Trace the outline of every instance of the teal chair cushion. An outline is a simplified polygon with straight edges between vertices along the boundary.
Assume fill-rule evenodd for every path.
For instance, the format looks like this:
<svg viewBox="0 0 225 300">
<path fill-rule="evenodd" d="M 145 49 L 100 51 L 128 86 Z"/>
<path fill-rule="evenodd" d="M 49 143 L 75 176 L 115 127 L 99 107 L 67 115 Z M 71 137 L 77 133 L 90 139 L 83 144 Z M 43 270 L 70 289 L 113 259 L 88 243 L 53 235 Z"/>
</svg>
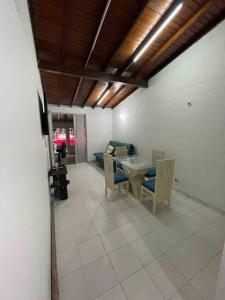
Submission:
<svg viewBox="0 0 225 300">
<path fill-rule="evenodd" d="M 117 184 L 115 183 L 120 183 L 128 180 L 129 179 L 128 176 L 124 175 L 123 173 L 117 172 L 118 173 L 114 173 L 114 183 Z"/>
<path fill-rule="evenodd" d="M 147 177 L 156 177 L 156 168 L 155 167 L 151 167 L 145 175 Z"/>
<path fill-rule="evenodd" d="M 146 180 L 142 182 L 142 185 L 146 188 L 154 193 L 155 193 L 155 180 Z"/>
</svg>

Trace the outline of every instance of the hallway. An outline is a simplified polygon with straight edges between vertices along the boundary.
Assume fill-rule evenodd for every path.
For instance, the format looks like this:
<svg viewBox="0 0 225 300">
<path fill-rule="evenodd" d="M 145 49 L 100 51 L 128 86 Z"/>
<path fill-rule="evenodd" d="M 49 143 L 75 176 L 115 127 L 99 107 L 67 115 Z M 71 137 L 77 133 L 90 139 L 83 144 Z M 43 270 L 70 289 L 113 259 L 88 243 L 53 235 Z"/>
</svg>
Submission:
<svg viewBox="0 0 225 300">
<path fill-rule="evenodd" d="M 1 59 L 0 122 L 1 154 L 0 187 L 0 300 L 225 300 L 225 159 L 225 0 L 85 0 L 0 0 L 0 55 Z M 111 190 L 122 183 L 133 188 L 127 196 L 117 194 L 113 199 L 105 196 L 105 173 L 93 161 L 104 167 L 104 156 L 110 165 L 109 184 Z M 152 202 L 145 198 L 142 203 L 133 196 L 139 197 L 140 188 L 145 195 L 152 195 L 157 202 L 171 201 L 170 211 L 161 206 L 156 216 L 152 214 Z M 127 175 L 113 174 L 112 159 L 114 164 Z M 71 164 L 66 168 L 60 165 L 60 157 L 63 164 Z"/>
<path fill-rule="evenodd" d="M 224 228 L 225 224 L 225 217 L 210 209 L 177 192 L 173 192 L 170 211 L 160 212 L 155 218 L 148 209 L 150 200 L 141 204 L 129 194 L 129 197 L 117 197 L 113 200 L 104 198 L 104 172 L 93 164 L 83 163 L 81 164 L 68 166 L 68 176 L 70 180 L 69 191 L 69 199 L 65 201 L 58 201 L 55 206 L 57 257 L 60 297 L 61 300 L 88 300 L 92 299 L 105 300 L 161 300 L 165 299 L 180 300 L 212 300 L 214 295 L 218 269 L 225 236 Z"/>
</svg>

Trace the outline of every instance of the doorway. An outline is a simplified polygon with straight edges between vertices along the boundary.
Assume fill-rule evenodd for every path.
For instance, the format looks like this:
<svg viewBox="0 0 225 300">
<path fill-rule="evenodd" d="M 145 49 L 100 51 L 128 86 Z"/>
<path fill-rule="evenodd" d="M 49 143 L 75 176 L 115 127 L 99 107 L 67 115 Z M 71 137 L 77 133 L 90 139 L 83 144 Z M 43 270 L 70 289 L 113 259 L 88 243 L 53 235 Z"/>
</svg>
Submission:
<svg viewBox="0 0 225 300">
<path fill-rule="evenodd" d="M 74 124 L 73 115 L 67 114 L 57 114 L 53 113 L 52 116 L 53 133 L 54 153 L 55 162 L 59 163 L 58 162 L 59 158 L 58 153 L 62 152 L 63 149 L 62 158 L 64 163 L 67 164 L 73 164 L 76 162 L 75 149 L 75 145 Z"/>
<path fill-rule="evenodd" d="M 50 113 L 51 125 L 50 127 L 51 131 L 51 145 L 52 153 L 53 165 L 58 164 L 61 155 L 62 159 L 61 163 L 66 164 L 73 164 L 81 162 L 85 162 L 87 160 L 87 156 L 86 129 L 86 115 L 81 114 L 79 115 L 74 114 L 56 113 Z"/>
<path fill-rule="evenodd" d="M 76 152 L 76 161 L 79 162 L 83 162 L 87 161 L 87 151 L 86 132 L 86 115 L 82 114 L 76 115 L 74 115 L 75 126 L 76 138 L 76 142 L 75 146 Z"/>
</svg>

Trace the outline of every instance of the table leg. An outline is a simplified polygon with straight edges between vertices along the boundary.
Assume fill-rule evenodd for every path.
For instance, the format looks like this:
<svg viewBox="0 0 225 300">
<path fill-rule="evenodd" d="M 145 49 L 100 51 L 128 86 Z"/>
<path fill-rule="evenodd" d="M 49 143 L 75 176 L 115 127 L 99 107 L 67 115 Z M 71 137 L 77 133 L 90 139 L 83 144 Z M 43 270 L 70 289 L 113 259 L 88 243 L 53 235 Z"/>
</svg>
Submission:
<svg viewBox="0 0 225 300">
<path fill-rule="evenodd" d="M 124 167 L 124 173 L 129 177 L 129 181 L 135 198 L 140 199 L 141 197 L 141 184 L 144 179 L 144 175 L 146 171 L 137 171 L 129 168 L 125 166 Z"/>
</svg>

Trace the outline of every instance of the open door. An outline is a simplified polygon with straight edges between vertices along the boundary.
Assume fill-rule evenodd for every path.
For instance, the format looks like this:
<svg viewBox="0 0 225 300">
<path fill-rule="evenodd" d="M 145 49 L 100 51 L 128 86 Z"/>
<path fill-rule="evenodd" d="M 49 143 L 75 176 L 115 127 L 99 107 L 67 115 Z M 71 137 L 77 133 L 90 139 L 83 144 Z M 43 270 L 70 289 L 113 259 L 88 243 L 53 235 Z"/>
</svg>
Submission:
<svg viewBox="0 0 225 300">
<path fill-rule="evenodd" d="M 76 162 L 78 163 L 87 161 L 87 154 L 86 135 L 86 115 L 79 114 L 81 115 L 74 115 L 74 121 L 76 137 L 75 139 L 76 141 L 75 145 L 76 149 Z"/>
<path fill-rule="evenodd" d="M 52 113 L 52 129 L 53 137 L 52 139 L 54 147 L 54 155 L 55 161 L 59 162 L 58 161 L 58 154 L 62 148 L 63 147 L 64 147 L 64 151 L 65 153 L 63 161 L 64 164 L 74 164 L 76 163 L 75 154 L 75 144 L 74 125 L 74 121 L 73 114 Z"/>
</svg>

